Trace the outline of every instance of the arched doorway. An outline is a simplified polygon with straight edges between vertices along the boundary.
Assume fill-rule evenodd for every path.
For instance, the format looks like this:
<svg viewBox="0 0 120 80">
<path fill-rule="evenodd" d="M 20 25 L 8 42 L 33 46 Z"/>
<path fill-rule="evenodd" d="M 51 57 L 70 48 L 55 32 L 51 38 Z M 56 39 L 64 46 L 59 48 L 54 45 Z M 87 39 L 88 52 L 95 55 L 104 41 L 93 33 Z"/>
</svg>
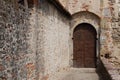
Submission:
<svg viewBox="0 0 120 80">
<path fill-rule="evenodd" d="M 73 36 L 73 53 L 74 51 L 73 56 L 73 66 L 79 68 L 95 68 L 96 66 L 96 39 L 97 33 L 93 26 L 89 24 L 85 23 L 83 23 L 79 25 L 74 29 Z"/>
</svg>

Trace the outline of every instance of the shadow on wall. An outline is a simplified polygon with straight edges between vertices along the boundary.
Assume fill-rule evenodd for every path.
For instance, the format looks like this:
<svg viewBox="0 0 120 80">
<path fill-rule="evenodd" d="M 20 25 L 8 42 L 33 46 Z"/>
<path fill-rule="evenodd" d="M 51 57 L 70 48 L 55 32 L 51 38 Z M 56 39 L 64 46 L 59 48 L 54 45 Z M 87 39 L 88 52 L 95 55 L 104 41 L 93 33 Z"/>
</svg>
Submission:
<svg viewBox="0 0 120 80">
<path fill-rule="evenodd" d="M 100 80 L 112 80 L 112 79 L 105 67 L 101 60 L 102 59 L 98 59 L 97 65 L 98 65 L 96 72 L 97 72 L 100 78 Z"/>
</svg>

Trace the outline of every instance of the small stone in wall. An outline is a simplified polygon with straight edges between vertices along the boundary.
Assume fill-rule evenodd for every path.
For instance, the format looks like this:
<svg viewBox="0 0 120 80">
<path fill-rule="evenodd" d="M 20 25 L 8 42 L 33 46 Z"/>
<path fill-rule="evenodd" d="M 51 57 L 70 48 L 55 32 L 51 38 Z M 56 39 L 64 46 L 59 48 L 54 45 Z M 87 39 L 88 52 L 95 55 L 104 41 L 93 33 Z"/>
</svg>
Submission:
<svg viewBox="0 0 120 80">
<path fill-rule="evenodd" d="M 5 69 L 5 68 L 1 63 L 0 65 L 0 71 L 4 71 Z"/>
<path fill-rule="evenodd" d="M 8 80 L 4 77 L 0 77 L 0 80 Z"/>
</svg>

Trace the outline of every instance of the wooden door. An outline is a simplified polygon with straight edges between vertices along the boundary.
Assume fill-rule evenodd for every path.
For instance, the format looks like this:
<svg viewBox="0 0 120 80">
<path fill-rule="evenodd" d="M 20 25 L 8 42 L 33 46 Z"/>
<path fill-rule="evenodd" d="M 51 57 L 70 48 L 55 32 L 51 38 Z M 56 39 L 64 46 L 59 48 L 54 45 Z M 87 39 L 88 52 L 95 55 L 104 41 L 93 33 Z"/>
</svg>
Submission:
<svg viewBox="0 0 120 80">
<path fill-rule="evenodd" d="M 74 31 L 73 36 L 73 44 L 74 50 L 73 59 L 73 63 L 74 67 L 85 68 L 92 68 L 96 67 L 96 30 L 93 28 L 94 27 L 88 24 L 80 24 L 79 27 L 78 25 Z"/>
</svg>

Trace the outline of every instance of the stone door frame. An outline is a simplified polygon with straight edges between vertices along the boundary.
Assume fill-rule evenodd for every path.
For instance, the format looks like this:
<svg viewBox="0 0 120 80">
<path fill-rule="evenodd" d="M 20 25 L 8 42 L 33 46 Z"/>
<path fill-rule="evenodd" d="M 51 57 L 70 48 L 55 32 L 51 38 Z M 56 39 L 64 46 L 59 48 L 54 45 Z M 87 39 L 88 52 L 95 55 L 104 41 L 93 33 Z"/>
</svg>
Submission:
<svg viewBox="0 0 120 80">
<path fill-rule="evenodd" d="M 96 57 L 98 60 L 100 53 L 100 18 L 96 15 L 90 12 L 81 12 L 79 13 L 78 13 L 72 16 L 72 19 L 70 27 L 70 37 L 69 44 L 70 42 L 69 47 L 70 47 L 69 52 L 70 52 L 69 57 L 69 63 L 70 67 L 73 67 L 73 34 L 74 30 L 79 24 L 86 23 L 92 25 L 95 29 L 97 33 L 97 35 L 96 39 L 97 37 L 96 42 Z"/>
</svg>

